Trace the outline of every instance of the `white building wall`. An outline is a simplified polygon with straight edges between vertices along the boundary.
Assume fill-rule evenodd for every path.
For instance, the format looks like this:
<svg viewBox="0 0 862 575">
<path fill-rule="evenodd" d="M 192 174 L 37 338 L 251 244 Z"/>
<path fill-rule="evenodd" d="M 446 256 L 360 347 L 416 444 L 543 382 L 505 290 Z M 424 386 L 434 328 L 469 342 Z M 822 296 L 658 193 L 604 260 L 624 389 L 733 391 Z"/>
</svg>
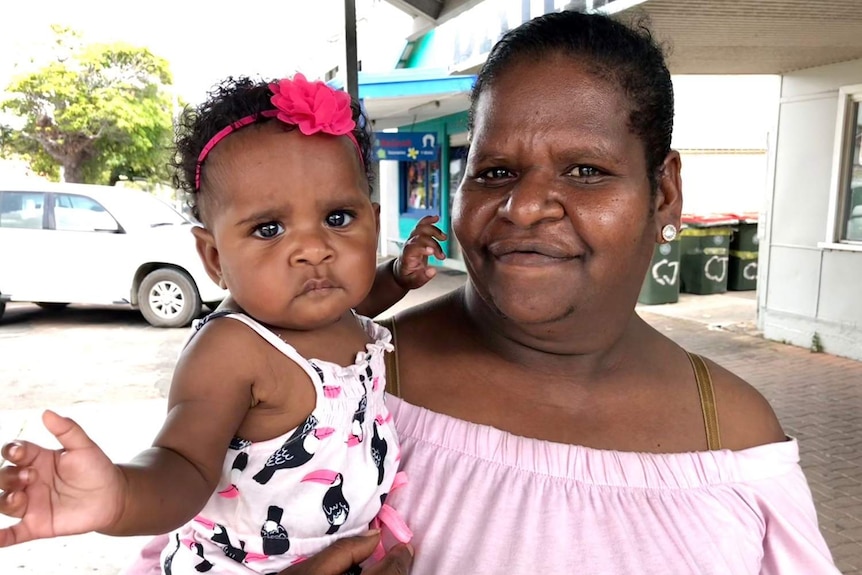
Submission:
<svg viewBox="0 0 862 575">
<path fill-rule="evenodd" d="M 774 167 L 767 217 L 760 248 L 759 312 L 758 322 L 766 338 L 810 348 L 816 335 L 824 350 L 830 353 L 862 360 L 862 252 L 821 247 L 827 240 L 827 222 L 830 218 L 829 202 L 840 86 L 862 84 L 862 59 L 787 74 L 783 77 L 779 111 L 778 132 L 772 160 Z"/>
</svg>

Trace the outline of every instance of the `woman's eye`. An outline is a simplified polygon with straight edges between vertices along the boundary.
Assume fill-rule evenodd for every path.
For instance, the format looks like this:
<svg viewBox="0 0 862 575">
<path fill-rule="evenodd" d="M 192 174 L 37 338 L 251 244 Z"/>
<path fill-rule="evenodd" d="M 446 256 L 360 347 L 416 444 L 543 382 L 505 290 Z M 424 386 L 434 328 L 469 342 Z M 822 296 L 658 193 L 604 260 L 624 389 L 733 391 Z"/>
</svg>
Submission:
<svg viewBox="0 0 862 575">
<path fill-rule="evenodd" d="M 253 234 L 255 236 L 264 239 L 271 239 L 277 237 L 283 233 L 284 233 L 284 229 L 282 225 L 276 222 L 268 222 L 254 227 Z"/>
<path fill-rule="evenodd" d="M 516 176 L 509 170 L 502 167 L 491 168 L 469 172 L 465 181 L 471 181 L 484 186 L 492 186 L 503 185 Z"/>
<path fill-rule="evenodd" d="M 355 216 L 353 213 L 346 211 L 335 211 L 326 216 L 325 222 L 328 226 L 338 228 L 347 226 L 354 220 Z"/>
<path fill-rule="evenodd" d="M 589 180 L 593 180 L 599 178 L 605 174 L 602 171 L 595 167 L 591 166 L 576 166 L 569 172 L 573 177 Z"/>
<path fill-rule="evenodd" d="M 488 169 L 483 171 L 478 174 L 478 179 L 486 181 L 491 181 L 503 179 L 510 177 L 512 175 L 510 171 L 504 168 L 495 167 L 495 168 Z"/>
</svg>

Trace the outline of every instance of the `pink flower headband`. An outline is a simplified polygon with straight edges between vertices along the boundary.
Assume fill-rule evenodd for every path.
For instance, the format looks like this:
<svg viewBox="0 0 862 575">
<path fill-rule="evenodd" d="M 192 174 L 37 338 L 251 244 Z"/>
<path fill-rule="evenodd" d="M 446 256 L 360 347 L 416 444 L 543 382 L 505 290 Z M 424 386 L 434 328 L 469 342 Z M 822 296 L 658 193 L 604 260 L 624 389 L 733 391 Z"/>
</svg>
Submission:
<svg viewBox="0 0 862 575">
<path fill-rule="evenodd" d="M 275 108 L 241 118 L 216 133 L 203 148 L 197 159 L 195 174 L 195 190 L 200 189 L 200 183 L 202 164 L 213 148 L 229 134 L 264 117 L 269 118 L 274 117 L 287 124 L 296 125 L 302 134 L 311 135 L 319 132 L 336 136 L 345 135 L 353 142 L 359 156 L 361 164 L 365 166 L 363 153 L 353 132 L 355 125 L 351 103 L 351 97 L 346 92 L 335 90 L 321 81 L 309 82 L 302 73 L 297 73 L 293 79 L 282 79 L 268 86 L 273 93 L 271 101 Z"/>
</svg>

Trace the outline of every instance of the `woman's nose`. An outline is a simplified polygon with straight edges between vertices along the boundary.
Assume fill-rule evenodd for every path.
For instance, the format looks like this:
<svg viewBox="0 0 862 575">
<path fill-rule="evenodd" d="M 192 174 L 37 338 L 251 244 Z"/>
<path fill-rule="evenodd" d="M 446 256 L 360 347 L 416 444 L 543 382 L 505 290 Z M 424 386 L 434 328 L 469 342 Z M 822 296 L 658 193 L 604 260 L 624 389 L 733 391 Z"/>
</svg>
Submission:
<svg viewBox="0 0 862 575">
<path fill-rule="evenodd" d="M 547 178 L 536 175 L 524 175 L 511 189 L 506 202 L 502 205 L 501 215 L 516 225 L 522 227 L 528 227 L 547 220 L 556 220 L 564 217 L 565 211 L 555 190 L 555 183 Z"/>
</svg>

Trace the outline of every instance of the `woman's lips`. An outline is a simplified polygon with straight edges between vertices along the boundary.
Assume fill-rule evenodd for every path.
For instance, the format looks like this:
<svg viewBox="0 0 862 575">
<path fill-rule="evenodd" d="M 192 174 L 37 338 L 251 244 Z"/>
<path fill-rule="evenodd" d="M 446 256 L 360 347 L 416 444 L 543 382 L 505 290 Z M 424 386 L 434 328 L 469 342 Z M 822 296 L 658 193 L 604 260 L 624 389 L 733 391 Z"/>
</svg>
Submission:
<svg viewBox="0 0 862 575">
<path fill-rule="evenodd" d="M 572 260 L 575 257 L 560 257 L 538 252 L 516 251 L 511 251 L 494 256 L 499 262 L 511 265 L 531 267 L 558 264 Z"/>
<path fill-rule="evenodd" d="M 563 263 L 577 258 L 580 254 L 575 251 L 557 245 L 538 242 L 498 242 L 490 245 L 488 250 L 493 257 L 500 262 L 512 265 L 529 266 L 539 266 Z"/>
</svg>

